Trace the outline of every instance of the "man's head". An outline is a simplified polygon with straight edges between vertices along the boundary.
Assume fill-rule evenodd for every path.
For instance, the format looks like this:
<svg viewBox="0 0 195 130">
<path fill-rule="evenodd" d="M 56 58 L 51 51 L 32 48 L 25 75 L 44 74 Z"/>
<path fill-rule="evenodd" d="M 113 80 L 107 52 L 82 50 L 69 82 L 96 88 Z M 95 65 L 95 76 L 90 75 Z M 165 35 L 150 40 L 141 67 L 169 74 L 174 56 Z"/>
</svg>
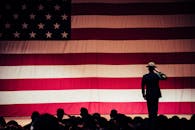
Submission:
<svg viewBox="0 0 195 130">
<path fill-rule="evenodd" d="M 57 117 L 58 119 L 62 119 L 64 115 L 64 110 L 62 108 L 58 108 L 57 111 Z"/>
<path fill-rule="evenodd" d="M 59 126 L 58 123 L 57 118 L 50 114 L 47 113 L 45 114 L 40 115 L 38 119 L 34 122 L 33 126 L 33 130 L 59 130 Z"/>
<path fill-rule="evenodd" d="M 149 71 L 151 71 L 155 70 L 156 67 L 155 62 L 149 62 L 147 66 L 145 67 L 147 67 Z"/>
<path fill-rule="evenodd" d="M 31 118 L 33 122 L 38 118 L 39 118 L 40 114 L 38 111 L 35 111 L 31 114 Z"/>
<path fill-rule="evenodd" d="M 88 115 L 88 109 L 83 107 L 80 109 L 80 113 L 81 117 L 84 117 Z"/>
</svg>

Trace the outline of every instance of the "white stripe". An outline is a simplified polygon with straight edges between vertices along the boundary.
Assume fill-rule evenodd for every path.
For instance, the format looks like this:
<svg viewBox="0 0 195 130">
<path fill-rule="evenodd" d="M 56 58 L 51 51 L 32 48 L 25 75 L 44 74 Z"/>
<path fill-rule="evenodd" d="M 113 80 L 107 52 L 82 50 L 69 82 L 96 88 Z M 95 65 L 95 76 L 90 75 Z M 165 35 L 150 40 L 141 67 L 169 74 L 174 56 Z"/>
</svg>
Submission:
<svg viewBox="0 0 195 130">
<path fill-rule="evenodd" d="M 119 16 L 111 16 L 91 15 L 77 15 L 71 17 L 71 27 L 74 28 L 118 28 L 159 28 L 178 27 L 194 27 L 195 25 L 195 18 L 194 20 L 195 15 L 139 15 Z M 110 21 L 112 21 L 112 24 L 110 24 Z"/>
<path fill-rule="evenodd" d="M 90 89 L 91 90 L 87 89 L 83 90 L 53 90 L 33 91 L 1 91 L 0 94 L 0 105 L 17 104 L 21 104 L 42 103 L 51 103 L 78 102 L 145 102 L 142 97 L 141 90 L 137 89 L 132 90 L 125 89 L 127 90 L 118 90 Z M 163 98 L 159 101 L 162 102 L 195 102 L 195 97 L 194 92 L 195 94 L 195 89 L 169 89 L 167 90 L 161 90 L 162 92 Z"/>
<path fill-rule="evenodd" d="M 120 3 L 167 3 L 178 2 L 182 2 L 191 1 L 189 0 L 72 0 L 72 3 L 117 3 L 115 4 Z"/>
<path fill-rule="evenodd" d="M 58 78 L 89 77 L 142 77 L 147 71 L 146 65 L 142 65 L 138 64 L 136 65 L 55 65 L 51 66 L 47 65 L 33 66 L 0 66 L 0 79 L 19 79 L 38 78 Z M 165 73 L 169 77 L 194 77 L 195 75 L 195 64 L 160 64 L 162 65 L 158 65 L 159 70 L 160 70 Z"/>
<path fill-rule="evenodd" d="M 173 52 L 171 53 L 178 52 L 195 52 L 195 39 L 180 39 L 176 40 L 81 40 L 59 41 L 50 41 L 52 40 L 43 41 L 0 41 L 0 54 L 48 54 L 77 53 L 160 53 Z M 57 42 L 57 47 L 56 45 Z"/>
</svg>

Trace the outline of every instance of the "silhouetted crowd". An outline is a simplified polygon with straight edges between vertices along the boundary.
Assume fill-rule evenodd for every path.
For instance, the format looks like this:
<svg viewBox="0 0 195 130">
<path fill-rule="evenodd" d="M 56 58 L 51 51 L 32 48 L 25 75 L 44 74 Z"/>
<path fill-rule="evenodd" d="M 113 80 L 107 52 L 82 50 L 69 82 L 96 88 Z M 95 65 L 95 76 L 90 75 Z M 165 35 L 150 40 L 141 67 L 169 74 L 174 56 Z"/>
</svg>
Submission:
<svg viewBox="0 0 195 130">
<path fill-rule="evenodd" d="M 107 119 L 101 116 L 99 113 L 89 114 L 87 109 L 85 108 L 81 108 L 80 111 L 80 116 L 75 116 L 67 115 L 62 108 L 58 108 L 56 112 L 56 116 L 53 115 L 48 113 L 42 114 L 36 111 L 32 113 L 31 118 L 31 122 L 23 127 L 16 122 L 15 120 L 11 120 L 6 123 L 4 117 L 0 116 L 0 130 L 195 130 L 195 114 L 192 115 L 190 119 L 182 118 L 177 117 L 179 116 L 174 116 L 170 118 L 169 118 L 164 115 L 160 115 L 154 120 L 152 120 L 148 118 L 143 118 L 139 116 L 132 118 L 130 116 L 126 116 L 125 114 L 118 113 L 117 110 L 111 110 L 110 115 L 110 119 Z M 64 120 L 64 115 L 69 116 L 65 119 Z"/>
</svg>

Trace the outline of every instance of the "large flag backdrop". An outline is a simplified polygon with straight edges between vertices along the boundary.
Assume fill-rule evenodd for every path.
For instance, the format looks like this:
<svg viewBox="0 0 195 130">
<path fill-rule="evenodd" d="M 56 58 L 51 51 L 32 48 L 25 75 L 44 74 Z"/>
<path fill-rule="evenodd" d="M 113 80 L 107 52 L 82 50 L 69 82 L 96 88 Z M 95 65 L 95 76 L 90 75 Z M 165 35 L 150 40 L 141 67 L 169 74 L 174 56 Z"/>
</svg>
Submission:
<svg viewBox="0 0 195 130">
<path fill-rule="evenodd" d="M 147 71 L 146 64 L 150 61 L 156 61 L 158 69 L 167 74 L 168 79 L 160 83 L 162 94 L 159 105 L 159 114 L 191 114 L 195 113 L 195 42 L 195 3 L 190 0 L 92 0 L 72 0 L 71 4 L 69 0 L 17 0 L 19 1 L 7 0 L 1 6 L 1 11 L 0 18 L 1 22 L 0 37 L 0 116 L 29 116 L 32 112 L 36 110 L 42 113 L 47 112 L 54 114 L 59 107 L 64 109 L 67 114 L 79 114 L 80 107 L 87 107 L 90 113 L 97 112 L 104 114 L 109 114 L 111 109 L 116 109 L 120 112 L 126 114 L 147 114 L 147 109 L 146 104 L 141 95 L 141 78 Z"/>
</svg>

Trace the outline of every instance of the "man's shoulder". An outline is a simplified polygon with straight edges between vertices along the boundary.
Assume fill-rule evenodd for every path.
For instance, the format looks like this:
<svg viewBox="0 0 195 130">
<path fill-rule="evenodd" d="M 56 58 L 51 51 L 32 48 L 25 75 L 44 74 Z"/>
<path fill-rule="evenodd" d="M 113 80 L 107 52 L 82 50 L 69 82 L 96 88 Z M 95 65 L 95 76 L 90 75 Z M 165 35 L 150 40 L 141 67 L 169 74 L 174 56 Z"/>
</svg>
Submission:
<svg viewBox="0 0 195 130">
<path fill-rule="evenodd" d="M 144 74 L 143 77 L 144 78 L 150 77 L 150 74 L 148 73 L 146 74 Z"/>
<path fill-rule="evenodd" d="M 158 77 L 158 74 L 154 73 L 146 73 L 148 74 L 144 74 L 143 77 L 143 78 L 152 77 Z"/>
<path fill-rule="evenodd" d="M 146 76 L 157 75 L 155 73 L 147 73 L 142 76 Z"/>
</svg>

